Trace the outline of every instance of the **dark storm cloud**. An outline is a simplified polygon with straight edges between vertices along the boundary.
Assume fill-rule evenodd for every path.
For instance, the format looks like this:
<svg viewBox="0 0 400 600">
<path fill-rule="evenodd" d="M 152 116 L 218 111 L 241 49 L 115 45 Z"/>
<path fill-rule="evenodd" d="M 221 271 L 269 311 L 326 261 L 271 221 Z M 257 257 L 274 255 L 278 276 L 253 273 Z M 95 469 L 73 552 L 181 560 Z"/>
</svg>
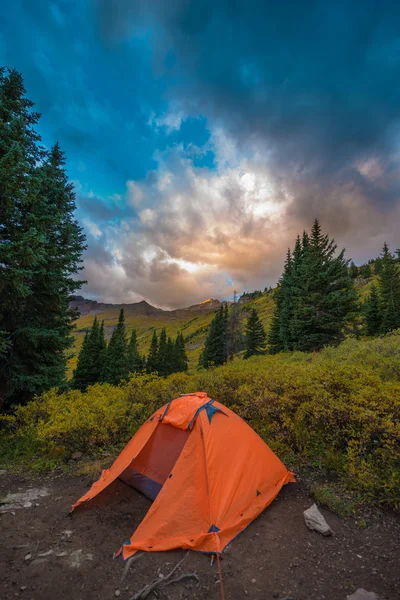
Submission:
<svg viewBox="0 0 400 600">
<path fill-rule="evenodd" d="M 112 0 L 98 1 L 98 24 L 103 37 L 115 44 L 138 28 L 155 30 L 155 65 L 161 71 L 171 50 L 176 58 L 173 68 L 177 83 L 169 93 L 171 100 L 178 99 L 188 112 L 201 112 L 221 124 L 245 147 L 251 140 L 263 143 L 273 162 L 276 176 L 285 179 L 297 198 L 297 187 L 301 188 L 296 207 L 298 214 L 310 218 L 317 209 L 313 194 L 318 194 L 320 215 L 326 207 L 324 198 L 333 200 L 338 191 L 352 188 L 372 204 L 391 204 L 399 202 L 399 181 L 395 178 L 378 185 L 366 174 L 361 175 L 355 165 L 378 157 L 383 174 L 392 171 L 399 142 L 400 92 L 400 6 L 395 2 L 358 1 L 269 3 L 252 0 L 245 2 L 205 0 L 193 3 L 182 0 L 121 2 L 117 11 Z"/>
</svg>

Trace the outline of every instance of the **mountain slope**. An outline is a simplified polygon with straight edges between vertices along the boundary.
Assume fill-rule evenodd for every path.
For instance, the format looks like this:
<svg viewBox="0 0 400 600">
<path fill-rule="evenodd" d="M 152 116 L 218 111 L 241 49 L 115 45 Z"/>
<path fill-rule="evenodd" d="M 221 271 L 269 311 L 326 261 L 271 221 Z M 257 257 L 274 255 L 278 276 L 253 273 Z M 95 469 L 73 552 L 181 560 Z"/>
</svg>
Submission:
<svg viewBox="0 0 400 600">
<path fill-rule="evenodd" d="M 74 345 L 72 349 L 72 355 L 68 361 L 68 369 L 70 377 L 76 365 L 78 355 L 86 331 L 92 324 L 95 315 L 100 321 L 104 320 L 104 326 L 107 339 L 109 339 L 117 322 L 120 309 L 124 307 L 128 336 L 133 328 L 137 330 L 140 352 L 148 352 L 154 329 L 158 335 L 162 328 L 166 328 L 167 336 L 175 337 L 180 330 L 184 334 L 190 369 L 197 365 L 205 339 L 208 327 L 215 313 L 223 303 L 214 299 L 209 299 L 202 303 L 184 308 L 168 311 L 156 308 L 144 301 L 133 304 L 120 304 L 116 305 L 101 303 L 78 296 L 71 304 L 80 311 L 81 315 L 77 321 L 74 333 Z M 272 295 L 263 293 L 261 297 L 239 305 L 239 316 L 241 320 L 245 317 L 249 308 L 254 306 L 258 311 L 265 326 L 268 327 L 272 317 L 273 307 Z"/>
<path fill-rule="evenodd" d="M 124 307 L 128 335 L 134 327 L 137 331 L 140 353 L 147 353 L 150 345 L 154 330 L 159 334 L 162 328 L 166 328 L 167 336 L 175 337 L 181 330 L 185 339 L 190 369 L 196 368 L 205 340 L 208 327 L 215 313 L 223 303 L 214 299 L 209 299 L 202 303 L 185 308 L 168 311 L 154 307 L 144 301 L 133 304 L 106 304 L 78 297 L 74 304 L 81 311 L 81 315 L 76 324 L 76 329 L 74 333 L 75 342 L 72 351 L 73 356 L 68 361 L 69 376 L 75 368 L 78 354 L 86 331 L 92 325 L 95 314 L 99 320 L 103 320 L 107 339 L 111 337 L 113 329 L 117 323 L 120 309 Z M 239 320 L 243 328 L 248 313 L 252 308 L 256 309 L 267 331 L 271 322 L 274 308 L 273 291 L 265 292 L 255 299 L 243 299 L 238 303 Z M 358 278 L 355 282 L 355 286 L 360 295 L 360 303 L 365 299 L 375 278 L 366 279 Z"/>
</svg>

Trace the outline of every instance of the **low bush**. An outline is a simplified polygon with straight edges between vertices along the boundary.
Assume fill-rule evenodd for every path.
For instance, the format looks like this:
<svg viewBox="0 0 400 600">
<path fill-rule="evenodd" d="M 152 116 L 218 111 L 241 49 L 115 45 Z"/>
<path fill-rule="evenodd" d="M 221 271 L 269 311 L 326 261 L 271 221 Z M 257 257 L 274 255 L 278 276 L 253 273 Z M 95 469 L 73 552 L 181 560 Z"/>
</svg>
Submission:
<svg viewBox="0 0 400 600">
<path fill-rule="evenodd" d="M 328 348 L 316 354 L 293 353 L 259 357 L 244 361 L 238 360 L 219 368 L 187 374 L 175 374 L 165 379 L 154 376 L 135 376 L 125 385 L 116 387 L 106 384 L 96 384 L 83 393 L 75 390 L 63 394 L 54 389 L 25 406 L 18 407 L 13 416 L 6 418 L 5 429 L 9 447 L 20 448 L 19 457 L 39 448 L 43 456 L 64 458 L 76 449 L 91 455 L 103 449 L 123 446 L 155 409 L 182 393 L 201 390 L 234 410 L 251 425 L 279 456 L 292 468 L 301 469 L 310 467 L 337 481 L 348 490 L 354 491 L 362 501 L 371 501 L 395 508 L 400 506 L 400 335 L 395 333 L 380 339 L 364 340 L 349 339 L 337 348 Z"/>
</svg>

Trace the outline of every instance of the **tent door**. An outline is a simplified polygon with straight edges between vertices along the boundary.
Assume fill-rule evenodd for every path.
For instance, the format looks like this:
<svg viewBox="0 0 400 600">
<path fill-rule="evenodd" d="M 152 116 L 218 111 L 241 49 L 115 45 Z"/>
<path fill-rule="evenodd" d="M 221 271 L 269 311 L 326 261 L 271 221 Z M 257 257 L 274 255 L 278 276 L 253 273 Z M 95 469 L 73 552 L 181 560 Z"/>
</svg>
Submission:
<svg viewBox="0 0 400 600">
<path fill-rule="evenodd" d="M 123 481 L 140 492 L 151 500 L 155 499 L 172 470 L 181 452 L 191 431 L 178 429 L 169 424 L 165 424 L 161 422 L 156 428 L 146 444 L 141 451 L 119 477 Z"/>
</svg>

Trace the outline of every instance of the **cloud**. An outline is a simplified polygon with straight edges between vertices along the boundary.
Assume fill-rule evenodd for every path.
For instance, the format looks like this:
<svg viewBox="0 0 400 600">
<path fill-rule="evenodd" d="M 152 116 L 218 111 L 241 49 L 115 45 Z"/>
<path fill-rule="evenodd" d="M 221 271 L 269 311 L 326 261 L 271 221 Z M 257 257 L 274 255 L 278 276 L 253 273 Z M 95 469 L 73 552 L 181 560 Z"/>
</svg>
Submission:
<svg viewBox="0 0 400 600">
<path fill-rule="evenodd" d="M 366 0 L 267 3 L 262 0 L 204 0 L 195 3 L 184 0 L 99 0 L 90 4 L 52 1 L 50 8 L 24 0 L 10 4 L 1 33 L 0 52 L 3 63 L 14 65 L 24 73 L 29 95 L 43 114 L 40 127 L 46 147 L 58 139 L 67 152 L 69 177 L 83 181 L 76 189 L 79 218 L 87 230 L 89 246 L 85 254 L 86 295 L 119 302 L 144 298 L 158 305 L 174 307 L 211 297 L 231 297 L 233 288 L 250 290 L 277 282 L 287 245 L 318 216 L 323 226 L 357 263 L 377 255 L 384 241 L 397 248 L 400 199 L 400 25 L 400 8 L 395 2 Z M 80 38 L 71 43 L 71 30 Z"/>
<path fill-rule="evenodd" d="M 366 199 L 364 185 L 373 179 L 375 186 L 385 186 L 385 179 L 377 160 L 350 167 L 353 185 L 345 184 L 346 178 L 339 182 L 337 187 L 327 191 L 321 182 L 312 178 L 312 173 L 302 173 L 301 177 L 285 180 L 275 171 L 262 143 L 254 143 L 244 151 L 218 128 L 211 136 L 210 144 L 216 157 L 217 168 L 213 170 L 196 167 L 181 145 L 157 153 L 157 169 L 140 182 L 128 181 L 128 190 L 140 189 L 140 209 L 138 215 L 126 217 L 102 229 L 102 243 L 107 255 L 100 258 L 94 249 L 85 258 L 85 277 L 90 282 L 84 293 L 112 302 L 147 300 L 157 306 L 175 308 L 202 301 L 207 297 L 229 298 L 234 288 L 241 292 L 275 284 L 281 272 L 287 245 L 293 246 L 296 235 L 313 224 L 310 214 L 320 216 L 324 230 L 335 236 L 340 246 L 347 245 L 347 256 L 360 260 L 366 259 L 366 239 L 376 255 L 385 239 L 396 240 L 400 206 L 384 211 Z"/>
<path fill-rule="evenodd" d="M 105 270 L 108 276 L 99 276 L 97 253 L 85 257 L 85 277 L 89 282 L 87 293 L 113 301 L 131 300 L 142 297 L 159 306 L 174 308 L 201 301 L 206 297 L 230 297 L 235 287 L 240 290 L 266 285 L 275 281 L 280 272 L 280 255 L 285 249 L 282 240 L 287 233 L 284 218 L 289 202 L 283 191 L 277 189 L 265 162 L 231 155 L 233 167 L 222 166 L 218 171 L 196 168 L 180 146 L 159 154 L 157 176 L 150 176 L 140 183 L 141 197 L 145 204 L 136 219 L 127 218 L 104 229 L 104 244 L 108 254 Z M 215 138 L 215 153 L 219 145 L 229 145 L 228 141 L 223 142 L 219 131 Z M 136 190 L 137 182 L 129 182 L 128 188 Z M 116 268 L 114 277 L 112 265 Z"/>
<path fill-rule="evenodd" d="M 184 0 L 146 2 L 139 0 L 120 4 L 120 10 L 114 13 L 112 0 L 103 0 L 98 5 L 97 20 L 104 39 L 112 39 L 115 44 L 132 33 L 131 26 L 157 31 L 153 50 L 155 66 L 162 74 L 164 62 L 173 48 L 175 59 L 173 69 L 176 84 L 167 91 L 172 106 L 178 104 L 185 115 L 204 114 L 214 130 L 218 128 L 245 151 L 256 141 L 267 155 L 276 177 L 284 181 L 296 200 L 298 212 L 310 219 L 315 215 L 314 193 L 319 192 L 319 215 L 332 209 L 327 203 L 337 199 L 337 219 L 346 220 L 347 206 L 339 200 L 343 191 L 353 187 L 356 194 L 362 193 L 368 203 L 386 209 L 398 204 L 400 195 L 399 181 L 390 175 L 398 166 L 400 107 L 400 30 L 399 26 L 400 8 L 392 2 L 378 3 L 360 0 L 350 3 L 340 0 L 327 6 L 324 0 L 307 3 L 281 3 L 273 6 L 260 0 L 234 3 L 228 0 L 189 3 Z M 376 178 L 386 178 L 385 185 L 376 185 Z M 229 147 L 224 159 L 229 163 Z M 375 176 L 370 170 L 375 164 Z M 368 175 L 364 165 L 370 165 Z"/>
<path fill-rule="evenodd" d="M 182 111 L 174 111 L 172 110 L 168 112 L 157 117 L 153 112 L 149 118 L 149 124 L 157 130 L 163 127 L 166 129 L 167 134 L 180 129 L 184 116 Z"/>
</svg>

